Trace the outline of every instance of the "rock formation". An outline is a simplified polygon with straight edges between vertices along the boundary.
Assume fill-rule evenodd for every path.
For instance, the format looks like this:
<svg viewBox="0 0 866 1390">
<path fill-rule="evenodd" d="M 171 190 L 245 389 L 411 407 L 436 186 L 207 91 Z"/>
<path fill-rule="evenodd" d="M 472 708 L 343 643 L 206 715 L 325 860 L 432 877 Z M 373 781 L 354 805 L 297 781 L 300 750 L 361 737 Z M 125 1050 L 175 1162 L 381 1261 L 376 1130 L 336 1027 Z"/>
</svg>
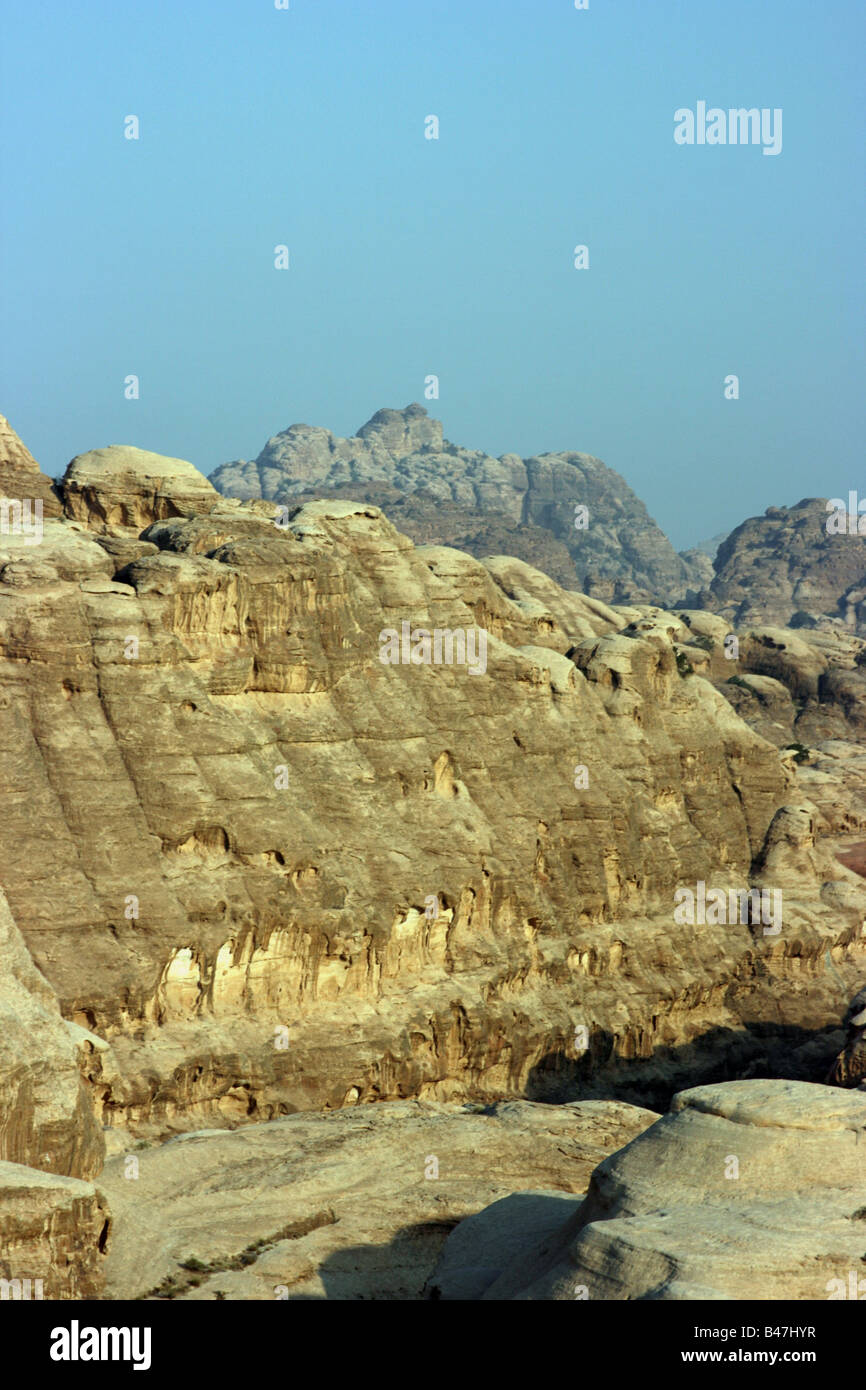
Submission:
<svg viewBox="0 0 866 1390">
<path fill-rule="evenodd" d="M 683 1085 L 765 1074 L 821 1081 L 847 1045 L 842 1018 L 864 981 L 866 884 L 851 856 L 866 839 L 864 756 L 856 751 L 863 642 L 851 633 L 752 627 L 739 632 L 739 661 L 724 654 L 729 622 L 723 614 L 607 602 L 561 587 L 539 569 L 506 554 L 481 561 L 455 548 L 411 544 L 373 504 L 330 497 L 282 511 L 273 501 L 225 499 L 187 463 L 115 445 L 76 457 L 58 488 L 64 513 L 46 517 L 38 540 L 14 530 L 0 536 L 0 742 L 6 774 L 1 828 L 0 1011 L 0 1161 L 0 1217 L 28 1256 L 6 1266 L 13 1280 L 61 1256 L 51 1226 L 73 1204 L 82 1278 L 57 1285 L 60 1298 L 98 1288 L 116 1236 L 96 1189 L 105 1127 L 113 1153 L 206 1127 L 247 1126 L 315 1110 L 347 1110 L 371 1101 L 471 1102 L 624 1100 L 661 1109 Z M 380 412 L 360 436 L 372 454 L 436 444 L 436 423 L 420 414 Z M 709 888 L 724 896 L 724 913 L 683 915 L 676 904 Z M 169 1241 L 158 1261 L 172 1279 L 184 1252 Z M 279 1225 L 230 1234 L 283 1243 Z M 206 1258 L 232 1261 L 247 1247 L 225 1244 Z M 513 1174 L 483 1193 L 484 1202 L 507 1195 Z M 785 905 L 770 919 L 761 905 L 781 890 Z M 108 1196 L 125 1221 L 131 1208 L 115 1187 Z M 14 1227 L 21 1184 L 30 1216 Z M 294 1281 L 325 1279 L 315 1261 Z"/>
<path fill-rule="evenodd" d="M 84 523 L 92 530 L 109 535 L 117 528 L 139 531 L 155 520 L 210 511 L 215 501 L 214 490 L 203 476 L 188 462 L 125 446 L 113 446 L 91 451 L 75 458 L 66 471 L 63 482 L 64 511 L 67 516 Z"/>
<path fill-rule="evenodd" d="M 798 627 L 818 626 L 822 620 L 835 620 L 862 636 L 866 634 L 866 517 L 860 516 L 860 534 L 826 530 L 832 516 L 826 499 L 808 498 L 791 507 L 769 507 L 763 516 L 747 519 L 721 543 L 715 562 L 715 574 L 709 587 L 712 604 L 739 625 L 756 622 Z"/>
<path fill-rule="evenodd" d="M 104 1272 L 110 1221 L 106 1203 L 92 1184 L 74 1178 L 57 1176 L 31 1167 L 0 1161 L 0 1300 L 34 1301 L 41 1300 L 75 1300 L 99 1298 L 105 1293 Z"/>
<path fill-rule="evenodd" d="M 524 459 L 512 453 L 496 458 L 445 441 L 442 424 L 416 402 L 402 410 L 380 409 L 351 439 L 340 438 L 324 428 L 295 424 L 271 438 L 254 462 L 239 460 L 219 466 L 210 476 L 219 491 L 237 498 L 265 498 L 284 504 L 297 503 L 299 496 L 322 498 L 346 497 L 380 506 L 399 529 L 419 543 L 448 544 L 480 558 L 506 552 L 544 570 L 567 588 L 578 588 L 605 600 L 670 602 L 707 583 L 713 571 L 705 556 L 679 557 L 624 479 L 593 456 L 575 452 L 551 453 Z M 588 523 L 580 530 L 575 527 L 577 505 L 588 509 Z"/>
<path fill-rule="evenodd" d="M 34 964 L 0 890 L 0 1124 L 0 1160 L 79 1178 L 89 1178 L 100 1171 L 105 1149 L 102 1133 L 93 1116 L 90 1096 L 84 1077 L 84 1057 L 89 1045 L 87 1031 L 62 1018 L 56 995 Z"/>
<path fill-rule="evenodd" d="M 558 1098 L 611 1093 L 661 1104 L 679 1083 L 767 1058 L 766 1021 L 787 1064 L 826 1068 L 838 1048 L 827 1033 L 818 1059 L 810 1029 L 827 1029 L 860 984 L 862 881 L 839 863 L 807 808 L 786 821 L 784 807 L 804 804 L 789 763 L 742 721 L 708 680 L 680 672 L 682 621 L 657 610 L 619 609 L 568 591 L 513 558 L 481 563 L 453 549 L 411 546 L 374 507 L 338 501 L 308 503 L 282 528 L 269 504 L 226 502 L 179 464 L 115 447 L 74 459 L 64 489 L 68 520 L 47 523 L 43 543 L 29 551 L 9 536 L 0 555 L 0 652 L 7 753 L 21 786 L 0 829 L 7 894 L 35 960 L 57 991 L 65 1015 L 111 1045 L 91 1061 L 98 1116 L 142 1134 L 398 1096 Z M 776 940 L 753 922 L 675 924 L 675 889 L 701 880 L 733 890 L 760 886 L 791 835 L 807 863 L 786 898 L 785 927 Z M 485 673 L 444 665 L 382 665 L 379 634 L 406 623 L 427 629 L 484 629 L 489 641 Z"/>
<path fill-rule="evenodd" d="M 670 1112 L 594 1170 L 586 1200 L 577 1207 L 553 1193 L 535 1193 L 504 1200 L 460 1224 L 446 1244 L 427 1291 L 441 1298 L 656 1300 L 818 1300 L 866 1297 L 863 1256 L 866 1227 L 866 1172 L 862 1155 L 866 1138 L 866 1103 L 862 1094 L 796 1082 L 750 1081 L 689 1089 L 674 1098 Z"/>
<path fill-rule="evenodd" d="M 468 1107 L 414 1100 L 339 1110 L 330 1115 L 301 1114 L 237 1130 L 188 1134 L 162 1145 L 121 1152 L 119 1133 L 111 1136 L 119 1152 L 108 1162 L 99 1187 L 113 1210 L 112 1245 L 106 1265 L 107 1297 L 191 1299 L 420 1298 L 447 1235 L 462 1218 L 530 1181 L 561 1194 L 583 1193 L 595 1165 L 658 1118 L 653 1112 L 614 1102 L 590 1101 L 556 1107 L 520 1102 Z"/>
<path fill-rule="evenodd" d="M 59 516 L 61 512 L 61 503 L 51 479 L 41 472 L 38 464 L 4 416 L 0 414 L 0 498 L 36 501 L 41 501 L 43 517 Z"/>
</svg>

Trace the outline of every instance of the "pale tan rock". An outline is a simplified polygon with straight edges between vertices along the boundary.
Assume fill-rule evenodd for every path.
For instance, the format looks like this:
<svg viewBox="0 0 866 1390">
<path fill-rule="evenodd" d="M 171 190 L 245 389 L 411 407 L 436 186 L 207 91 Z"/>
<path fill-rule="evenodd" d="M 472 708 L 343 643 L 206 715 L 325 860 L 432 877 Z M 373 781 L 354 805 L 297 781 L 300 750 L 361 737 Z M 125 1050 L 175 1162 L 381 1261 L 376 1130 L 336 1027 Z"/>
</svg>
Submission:
<svg viewBox="0 0 866 1390">
<path fill-rule="evenodd" d="M 865 763 L 849 739 L 862 672 L 859 639 L 755 628 L 739 667 L 754 681 L 779 682 L 822 739 L 802 765 L 738 716 L 723 692 L 719 621 L 563 591 L 525 563 L 410 543 L 375 506 L 342 497 L 306 504 L 289 517 L 270 503 L 224 500 L 184 462 L 117 448 L 78 457 L 66 474 L 66 519 L 48 519 L 38 546 L 17 535 L 0 537 L 0 747 L 6 780 L 0 842 L 3 883 L 33 960 L 10 933 L 11 982 L 0 983 L 0 1007 L 11 1019 L 6 1055 L 0 1046 L 0 1128 L 9 1158 L 50 1166 L 75 1176 L 95 1174 L 103 1152 L 96 1121 L 112 1128 L 113 1179 L 140 1142 L 205 1126 L 242 1127 L 299 1111 L 345 1107 L 378 1134 L 370 1102 L 415 1095 L 424 1102 L 617 1095 L 661 1104 L 688 1079 L 759 1068 L 822 1078 L 845 1040 L 835 1023 L 862 982 L 866 952 L 864 879 L 837 857 L 861 826 Z M 239 1296 L 260 1296 L 276 1272 L 320 1297 L 333 1267 L 356 1293 L 364 1286 L 310 1180 L 305 1211 L 271 1230 L 256 1223 L 248 1244 L 266 1238 L 254 1285 L 238 1284 Z M 678 923 L 673 914 L 676 888 L 697 885 L 784 888 L 783 931 L 767 938 L 755 922 Z M 485 668 L 474 675 L 459 665 L 382 665 L 381 633 L 403 626 L 485 632 Z M 522 1159 L 476 1205 L 548 1179 Z M 419 1246 L 397 1262 L 414 1289 L 431 1248 L 421 1203 Z M 155 1284 L 184 1257 L 170 1243 L 154 1254 Z M 214 1233 L 218 1260 L 244 1252 Z M 133 1178 L 113 1194 L 131 1212 Z"/>
<path fill-rule="evenodd" d="M 374 506 L 339 498 L 305 505 L 288 519 L 269 503 L 243 505 L 213 496 L 177 460 L 139 462 L 112 450 L 72 470 L 81 486 L 68 492 L 96 532 L 70 520 L 45 527 L 52 580 L 0 585 L 0 752 L 13 772 L 0 833 L 6 888 L 35 960 L 58 991 L 65 1014 L 112 1048 L 88 1059 L 94 1106 L 105 1122 L 147 1136 L 410 1094 L 440 1100 L 521 1095 L 551 1099 L 617 1093 L 662 1102 L 688 1078 L 761 1063 L 826 1072 L 839 1045 L 829 1037 L 815 1057 L 813 1033 L 830 1027 L 862 980 L 862 885 L 819 851 L 827 817 L 815 816 L 815 852 L 785 908 L 796 929 L 770 940 L 748 923 L 676 925 L 673 893 L 683 884 L 746 888 L 780 807 L 804 803 L 789 761 L 744 723 L 710 681 L 678 670 L 677 642 L 697 630 L 652 605 L 621 610 L 561 589 L 520 562 L 482 561 L 442 546 L 413 547 Z M 380 634 L 405 622 L 429 629 L 484 629 L 487 668 L 381 664 Z M 111 518 L 120 493 L 144 539 Z"/>
<path fill-rule="evenodd" d="M 94 530 L 109 531 L 115 527 L 141 530 L 154 520 L 208 509 L 219 500 L 217 492 L 191 463 L 125 445 L 113 445 L 76 456 L 67 467 L 62 484 L 65 512 L 70 517 L 86 523 Z"/>
<path fill-rule="evenodd" d="M 744 635 L 740 644 L 741 661 L 750 671 L 780 679 L 797 696 L 804 698 L 817 696 L 820 677 L 828 670 L 828 660 L 812 643 L 789 629 L 766 626 L 752 626 Z"/>
<path fill-rule="evenodd" d="M 330 1115 L 300 1115 L 227 1133 L 204 1131 L 109 1159 L 99 1185 L 114 1212 L 106 1294 L 113 1298 L 140 1297 L 159 1289 L 161 1296 L 211 1300 L 219 1293 L 230 1299 L 327 1298 L 419 1298 L 448 1232 L 462 1217 L 530 1180 L 565 1193 L 583 1192 L 594 1164 L 657 1119 L 651 1111 L 613 1102 L 587 1102 L 553 1107 L 513 1101 L 484 1109 L 417 1101 L 396 1101 L 342 1110 Z"/>
<path fill-rule="evenodd" d="M 737 675 L 725 685 L 723 693 L 740 715 L 757 732 L 778 746 L 784 746 L 786 740 L 793 740 L 793 728 L 796 717 L 796 711 L 793 698 L 787 686 L 775 678 L 746 672 Z"/>
<path fill-rule="evenodd" d="M 531 1246 L 526 1215 L 507 1202 L 462 1224 L 447 1244 L 431 1282 L 444 1298 L 459 1296 L 468 1269 L 485 1269 L 496 1276 L 473 1293 L 485 1299 L 694 1299 L 819 1300 L 866 1296 L 863 1262 L 866 1185 L 863 1150 L 866 1139 L 866 1107 L 862 1093 L 789 1081 L 743 1081 L 682 1091 L 666 1115 L 595 1170 L 585 1202 L 577 1209 L 561 1201 L 561 1225 L 556 1229 L 554 1194 L 547 1194 L 543 1232 Z M 513 1257 L 503 1268 L 504 1228 L 517 1217 L 511 1241 Z"/>
</svg>

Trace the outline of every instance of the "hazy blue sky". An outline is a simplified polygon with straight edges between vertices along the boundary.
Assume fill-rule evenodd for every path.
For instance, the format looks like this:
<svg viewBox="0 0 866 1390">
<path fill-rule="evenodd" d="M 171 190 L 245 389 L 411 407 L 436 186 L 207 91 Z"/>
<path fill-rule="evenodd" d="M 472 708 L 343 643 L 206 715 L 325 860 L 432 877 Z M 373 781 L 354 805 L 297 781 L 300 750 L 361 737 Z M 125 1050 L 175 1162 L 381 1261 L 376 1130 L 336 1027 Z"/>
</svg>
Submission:
<svg viewBox="0 0 866 1390">
<path fill-rule="evenodd" d="M 254 457 L 269 436 L 297 420 L 350 434 L 378 408 L 422 400 L 454 441 L 495 453 L 576 449 L 594 453 L 623 473 L 679 547 L 777 504 L 864 487 L 863 60 L 866 8 L 857 0 L 591 0 L 588 12 L 565 0 L 296 0 L 285 13 L 268 0 L 3 0 L 0 88 L 2 127 L 2 328 L 0 405 L 48 473 L 59 473 L 78 451 L 123 442 L 190 459 L 205 472 L 231 457 Z M 760 147 L 678 147 L 673 138 L 675 109 L 707 105 L 783 108 L 783 152 L 765 157 Z M 423 401 L 426 374 L 440 376 L 440 401 Z M 291 269 L 274 270 L 274 245 L 290 246 Z M 573 269 L 575 244 L 589 245 L 590 270 Z M 723 399 L 726 374 L 739 374 L 740 400 Z M 124 377 L 140 376 L 141 399 L 124 400 Z M 124 116 L 140 117 L 141 140 L 124 139 Z M 424 140 L 424 116 L 439 116 L 440 140 Z"/>
</svg>

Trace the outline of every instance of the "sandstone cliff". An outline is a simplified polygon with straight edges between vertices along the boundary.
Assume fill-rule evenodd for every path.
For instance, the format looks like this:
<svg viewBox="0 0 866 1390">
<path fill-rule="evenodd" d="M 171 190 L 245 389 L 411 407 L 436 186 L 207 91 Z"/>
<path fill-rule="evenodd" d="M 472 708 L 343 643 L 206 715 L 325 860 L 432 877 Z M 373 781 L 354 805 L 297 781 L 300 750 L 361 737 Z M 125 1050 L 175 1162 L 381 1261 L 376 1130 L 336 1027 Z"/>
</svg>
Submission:
<svg viewBox="0 0 866 1390">
<path fill-rule="evenodd" d="M 431 1097 L 621 1095 L 661 1103 L 678 1084 L 754 1064 L 824 1070 L 843 1040 L 828 1035 L 862 981 L 862 880 L 839 863 L 790 760 L 738 718 L 722 694 L 684 658 L 682 620 L 659 610 L 619 609 L 568 591 L 514 558 L 482 562 L 445 547 L 413 547 L 374 507 L 338 501 L 308 503 L 282 528 L 271 504 L 226 502 L 184 463 L 114 447 L 73 460 L 64 487 L 66 520 L 48 522 L 38 548 L 6 536 L 0 556 L 0 643 L 4 752 L 16 775 L 0 834 L 7 893 L 34 959 L 58 993 L 65 1016 L 112 1045 L 89 1060 L 91 1090 L 101 1120 L 147 1133 L 404 1095 Z M 675 923 L 674 894 L 679 885 L 773 886 L 792 855 L 802 866 L 785 882 L 785 929 L 770 936 L 755 922 Z M 483 674 L 455 666 L 381 664 L 379 633 L 406 622 L 427 628 L 484 629 L 490 642 Z"/>
<path fill-rule="evenodd" d="M 11 1278 L 61 1258 L 52 1233 L 73 1228 L 82 1280 L 57 1286 L 60 1298 L 98 1289 L 114 1238 L 103 1200 L 88 1183 L 101 1165 L 103 1125 L 118 1153 L 172 1134 L 413 1096 L 428 1104 L 618 1097 L 662 1109 L 677 1087 L 752 1073 L 858 1084 L 855 995 L 864 981 L 866 898 L 855 847 L 864 841 L 864 760 L 853 741 L 860 726 L 861 638 L 822 631 L 745 627 L 737 663 L 723 653 L 729 622 L 721 614 L 608 603 L 570 590 L 516 557 L 477 558 L 439 545 L 413 546 L 374 505 L 332 498 L 302 504 L 288 520 L 271 501 L 224 499 L 186 462 L 115 445 L 73 459 L 39 541 L 16 532 L 0 535 L 0 740 L 6 773 L 0 831 L 6 1046 L 0 1051 L 1 1159 L 0 1225 L 21 1253 Z M 383 634 L 412 630 L 485 634 L 484 663 L 382 662 Z M 677 894 L 700 887 L 784 894 L 784 906 L 769 932 L 758 915 L 676 916 Z M 403 447 L 400 422 L 384 421 L 387 447 Z M 16 1228 L 20 1187 L 31 1215 Z M 36 1182 L 33 1169 L 74 1184 Z"/>
</svg>

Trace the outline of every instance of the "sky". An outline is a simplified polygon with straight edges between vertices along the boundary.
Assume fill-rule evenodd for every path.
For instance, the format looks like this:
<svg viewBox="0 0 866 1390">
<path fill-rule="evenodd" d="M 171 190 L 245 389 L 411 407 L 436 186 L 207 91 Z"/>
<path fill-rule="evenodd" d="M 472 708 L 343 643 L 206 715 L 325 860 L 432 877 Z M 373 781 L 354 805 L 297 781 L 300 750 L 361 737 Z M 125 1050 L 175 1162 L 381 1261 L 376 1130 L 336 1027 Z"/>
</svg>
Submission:
<svg viewBox="0 0 866 1390">
<path fill-rule="evenodd" d="M 76 453 L 119 442 L 190 460 L 205 473 L 227 459 L 254 458 L 271 435 L 299 421 L 350 435 L 380 407 L 424 403 L 454 442 L 494 454 L 575 450 L 595 454 L 623 475 L 679 549 L 727 529 L 771 506 L 864 490 L 863 78 L 866 7 L 856 0 L 593 0 L 581 11 L 569 0 L 297 0 L 279 10 L 272 0 L 2 1 L 0 60 L 0 406 L 47 473 L 58 476 Z M 761 145 L 676 144 L 674 113 L 706 107 L 782 109 L 782 151 L 765 156 Z M 588 246 L 588 268 L 575 269 L 575 246 Z M 275 247 L 288 246 L 288 270 L 275 268 Z M 425 400 L 425 380 L 435 374 L 440 397 Z M 425 139 L 429 115 L 439 118 L 439 139 Z M 125 138 L 129 115 L 139 118 L 138 140 Z M 726 377 L 738 377 L 739 398 L 726 398 Z M 127 377 L 138 377 L 139 399 L 127 399 Z"/>
</svg>

